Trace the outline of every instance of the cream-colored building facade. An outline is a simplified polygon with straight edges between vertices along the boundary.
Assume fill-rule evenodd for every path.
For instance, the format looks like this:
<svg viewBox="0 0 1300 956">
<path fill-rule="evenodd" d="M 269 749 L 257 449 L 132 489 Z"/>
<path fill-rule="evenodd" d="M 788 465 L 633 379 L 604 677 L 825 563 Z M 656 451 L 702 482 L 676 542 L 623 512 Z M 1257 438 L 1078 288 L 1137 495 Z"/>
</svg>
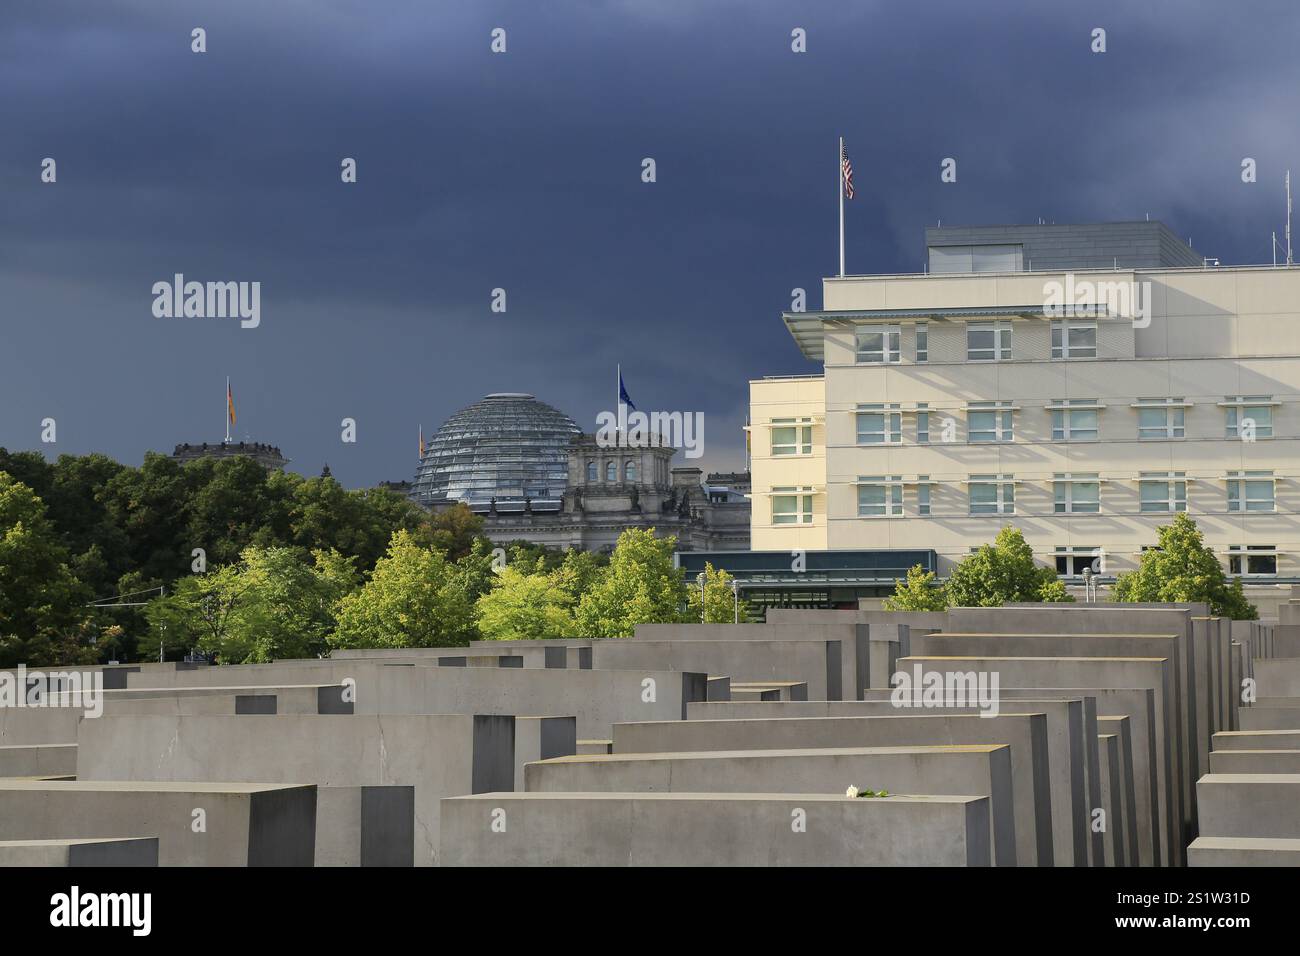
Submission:
<svg viewBox="0 0 1300 956">
<path fill-rule="evenodd" d="M 824 311 L 786 313 L 785 322 L 807 358 L 823 363 L 822 375 L 766 378 L 750 382 L 754 550 L 934 548 L 941 578 L 971 549 L 991 540 L 1004 524 L 1021 529 L 1039 561 L 1074 579 L 1089 565 L 1104 579 L 1136 566 L 1141 550 L 1156 543 L 1156 528 L 1186 509 L 1228 570 L 1247 576 L 1249 584 L 1268 585 L 1300 577 L 1300 269 L 1259 267 L 853 276 L 823 280 Z M 1088 281 L 1142 297 L 1126 304 L 1116 295 L 1067 319 L 1056 312 L 1058 288 L 1081 300 Z"/>
</svg>

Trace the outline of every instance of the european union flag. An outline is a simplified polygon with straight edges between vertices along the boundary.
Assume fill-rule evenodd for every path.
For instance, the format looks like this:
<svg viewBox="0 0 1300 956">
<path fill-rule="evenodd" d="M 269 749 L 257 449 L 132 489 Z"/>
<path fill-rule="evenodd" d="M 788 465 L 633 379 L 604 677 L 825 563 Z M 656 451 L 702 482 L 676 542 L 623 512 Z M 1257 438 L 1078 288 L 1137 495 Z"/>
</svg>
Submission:
<svg viewBox="0 0 1300 956">
<path fill-rule="evenodd" d="M 635 411 L 636 407 L 630 398 L 626 389 L 620 370 L 618 374 L 619 394 L 619 399 L 620 403 L 627 405 L 631 410 Z"/>
</svg>

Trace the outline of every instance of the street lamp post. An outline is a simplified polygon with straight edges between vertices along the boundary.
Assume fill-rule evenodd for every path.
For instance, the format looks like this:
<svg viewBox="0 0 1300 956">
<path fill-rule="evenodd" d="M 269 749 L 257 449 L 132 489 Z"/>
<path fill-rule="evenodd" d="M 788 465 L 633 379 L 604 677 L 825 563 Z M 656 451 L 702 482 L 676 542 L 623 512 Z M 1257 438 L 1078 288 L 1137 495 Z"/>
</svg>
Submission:
<svg viewBox="0 0 1300 956">
<path fill-rule="evenodd" d="M 739 594 L 740 588 L 738 580 L 733 578 L 731 584 L 733 592 L 734 602 L 734 623 L 739 624 Z"/>
<path fill-rule="evenodd" d="M 706 595 L 705 588 L 706 576 L 704 572 L 700 572 L 697 576 L 697 581 L 700 587 L 701 603 L 701 623 L 706 623 L 706 606 L 705 599 Z"/>
</svg>

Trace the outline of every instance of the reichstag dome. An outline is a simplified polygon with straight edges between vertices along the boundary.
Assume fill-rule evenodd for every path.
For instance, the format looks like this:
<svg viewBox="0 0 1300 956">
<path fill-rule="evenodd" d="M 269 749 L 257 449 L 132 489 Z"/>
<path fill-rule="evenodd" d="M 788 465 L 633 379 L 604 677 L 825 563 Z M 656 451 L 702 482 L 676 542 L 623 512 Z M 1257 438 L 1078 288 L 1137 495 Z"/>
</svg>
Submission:
<svg viewBox="0 0 1300 956">
<path fill-rule="evenodd" d="M 558 504 L 568 486 L 568 451 L 571 440 L 582 432 L 578 425 L 566 414 L 526 393 L 494 393 L 450 416 L 426 444 L 410 497 L 424 505 L 452 499 L 474 504 L 520 502 L 529 499 L 538 504 L 545 502 Z"/>
</svg>

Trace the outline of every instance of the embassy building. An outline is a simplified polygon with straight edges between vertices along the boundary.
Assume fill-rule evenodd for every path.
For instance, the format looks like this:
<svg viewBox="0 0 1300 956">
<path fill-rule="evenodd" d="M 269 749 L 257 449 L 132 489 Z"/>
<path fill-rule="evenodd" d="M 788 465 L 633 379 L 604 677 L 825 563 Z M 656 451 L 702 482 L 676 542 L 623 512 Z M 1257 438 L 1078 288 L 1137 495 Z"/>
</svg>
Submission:
<svg viewBox="0 0 1300 956">
<path fill-rule="evenodd" d="M 1191 514 L 1228 574 L 1243 576 L 1248 595 L 1266 617 L 1300 577 L 1300 394 L 1300 268 L 1225 266 L 1203 258 L 1158 221 L 1090 225 L 1041 225 L 927 229 L 927 273 L 825 278 L 822 310 L 785 313 L 782 319 L 804 356 L 822 367 L 816 374 L 762 378 L 750 382 L 753 501 L 751 536 L 754 552 L 934 553 L 939 577 L 1008 524 L 1020 528 L 1038 560 L 1074 587 L 1089 568 L 1104 586 L 1132 568 L 1178 511 Z M 858 598 L 889 594 L 892 581 L 856 587 Z"/>
</svg>

